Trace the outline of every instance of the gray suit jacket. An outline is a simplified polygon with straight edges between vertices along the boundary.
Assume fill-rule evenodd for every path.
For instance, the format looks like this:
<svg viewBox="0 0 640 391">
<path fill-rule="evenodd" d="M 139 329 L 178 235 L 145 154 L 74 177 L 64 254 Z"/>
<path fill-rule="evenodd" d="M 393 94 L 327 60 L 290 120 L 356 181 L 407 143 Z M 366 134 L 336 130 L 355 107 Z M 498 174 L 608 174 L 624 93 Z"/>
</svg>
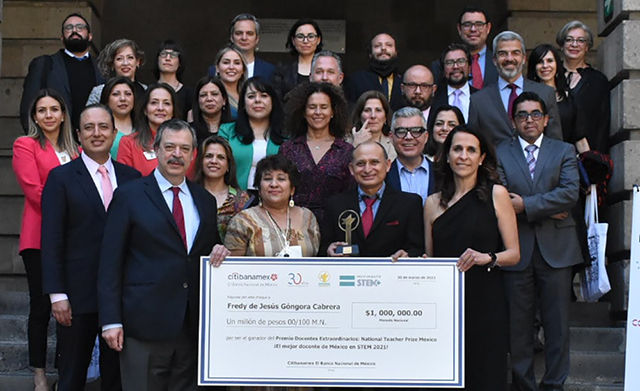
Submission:
<svg viewBox="0 0 640 391">
<path fill-rule="evenodd" d="M 510 140 L 515 138 L 515 130 L 504 106 L 498 88 L 498 82 L 486 87 L 471 96 L 469 112 L 469 125 L 478 129 L 486 134 L 490 141 L 497 145 L 504 141 Z M 551 88 L 545 85 L 524 79 L 524 83 L 523 90 L 537 93 L 545 102 L 549 116 L 549 122 L 545 131 L 545 135 L 562 141 L 562 132 L 559 112 L 555 96 L 555 91 Z"/>
<path fill-rule="evenodd" d="M 551 215 L 564 211 L 570 211 L 577 201 L 579 194 L 579 176 L 575 149 L 573 145 L 544 136 L 540 147 L 533 180 L 531 178 L 523 150 L 517 138 L 500 144 L 497 149 L 498 169 L 502 182 L 510 192 L 518 194 L 523 198 L 525 211 L 517 216 L 521 260 L 516 266 L 503 268 L 507 270 L 520 271 L 525 269 L 531 261 L 535 241 L 537 241 L 541 253 L 544 259 L 551 267 L 560 268 L 577 264 L 582 261 L 575 222 L 571 215 L 563 220 L 551 219 Z"/>
</svg>

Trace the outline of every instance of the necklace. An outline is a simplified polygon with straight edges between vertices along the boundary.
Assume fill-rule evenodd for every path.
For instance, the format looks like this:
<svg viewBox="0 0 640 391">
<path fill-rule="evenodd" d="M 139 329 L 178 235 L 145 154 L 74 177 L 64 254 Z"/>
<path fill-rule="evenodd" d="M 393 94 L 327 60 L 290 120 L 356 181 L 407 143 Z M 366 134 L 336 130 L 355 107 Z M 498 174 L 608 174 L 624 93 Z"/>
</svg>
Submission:
<svg viewBox="0 0 640 391">
<path fill-rule="evenodd" d="M 272 224 L 275 228 L 279 234 L 279 240 L 282 246 L 282 250 L 275 255 L 281 258 L 281 256 L 285 257 L 289 257 L 288 253 L 290 245 L 289 237 L 291 225 L 290 212 L 291 207 L 287 207 L 287 226 L 285 231 L 283 234 L 282 230 L 268 210 L 268 209 L 263 206 L 263 208 L 267 214 Z"/>
<path fill-rule="evenodd" d="M 323 139 L 317 140 L 313 140 L 313 141 L 307 137 L 307 142 L 311 148 L 311 146 L 313 146 L 314 149 L 319 151 L 322 145 L 327 143 L 331 143 L 334 141 L 333 138 Z M 313 144 L 311 143 L 318 143 L 315 145 L 311 145 Z"/>
</svg>

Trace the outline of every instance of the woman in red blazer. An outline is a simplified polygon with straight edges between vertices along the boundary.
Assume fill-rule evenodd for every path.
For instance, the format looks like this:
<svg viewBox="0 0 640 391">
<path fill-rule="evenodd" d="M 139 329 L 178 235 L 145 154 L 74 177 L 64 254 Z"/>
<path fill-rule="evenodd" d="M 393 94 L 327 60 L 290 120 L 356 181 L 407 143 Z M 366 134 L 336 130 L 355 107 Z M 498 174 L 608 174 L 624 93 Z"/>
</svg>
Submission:
<svg viewBox="0 0 640 391">
<path fill-rule="evenodd" d="M 28 134 L 17 139 L 13 146 L 13 169 L 25 196 L 25 201 L 20 238 L 19 252 L 23 259 L 27 276 L 30 298 L 30 310 L 28 326 L 29 354 L 30 365 L 35 368 L 35 383 L 37 391 L 48 390 L 45 372 L 47 344 L 47 329 L 50 318 L 51 305 L 49 297 L 43 296 L 42 289 L 42 270 L 40 249 L 41 237 L 41 197 L 43 188 L 50 170 L 73 159 L 78 156 L 78 148 L 73 138 L 70 120 L 63 98 L 51 90 L 40 90 L 29 110 L 29 127 Z"/>
</svg>

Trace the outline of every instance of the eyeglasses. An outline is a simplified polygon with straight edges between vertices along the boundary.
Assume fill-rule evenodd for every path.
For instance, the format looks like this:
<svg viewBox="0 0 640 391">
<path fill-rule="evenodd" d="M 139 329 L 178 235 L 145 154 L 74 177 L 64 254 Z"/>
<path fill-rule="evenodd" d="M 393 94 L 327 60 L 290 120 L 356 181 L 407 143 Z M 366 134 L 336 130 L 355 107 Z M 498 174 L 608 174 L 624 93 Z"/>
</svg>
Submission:
<svg viewBox="0 0 640 391">
<path fill-rule="evenodd" d="M 317 39 L 319 35 L 312 33 L 307 34 L 309 35 L 299 34 L 294 35 L 294 38 L 298 41 L 303 42 L 305 39 L 309 41 L 313 41 Z"/>
<path fill-rule="evenodd" d="M 473 27 L 478 31 L 482 31 L 488 23 L 489 22 L 485 22 L 478 21 L 474 22 L 465 22 L 460 24 L 461 28 L 464 30 L 469 30 Z"/>
<path fill-rule="evenodd" d="M 459 66 L 457 67 L 462 67 L 468 64 L 468 63 L 467 59 L 463 58 L 459 58 L 461 59 L 453 60 L 445 60 L 444 62 L 444 66 L 450 68 L 451 68 L 455 65 Z"/>
<path fill-rule="evenodd" d="M 68 32 L 73 31 L 74 29 L 78 32 L 82 32 L 86 30 L 87 30 L 88 26 L 85 24 L 68 24 L 63 27 L 64 30 Z"/>
<path fill-rule="evenodd" d="M 430 88 L 434 85 L 433 84 L 423 83 L 417 84 L 419 83 L 400 83 L 407 88 L 412 91 L 416 90 L 418 87 L 422 90 L 425 90 Z"/>
<path fill-rule="evenodd" d="M 545 115 L 545 114 L 540 111 L 536 110 L 532 112 L 531 113 L 523 111 L 517 112 L 514 116 L 515 119 L 520 122 L 525 122 L 530 116 L 533 121 L 538 121 L 542 119 Z"/>
<path fill-rule="evenodd" d="M 175 51 L 171 51 L 163 50 L 159 53 L 159 57 L 163 58 L 168 56 L 172 59 L 178 58 L 180 56 L 180 52 Z"/>
<path fill-rule="evenodd" d="M 405 138 L 408 133 L 409 133 L 413 136 L 411 137 L 417 138 L 421 136 L 427 130 L 423 127 L 398 127 L 393 130 L 393 133 L 399 138 Z"/>
<path fill-rule="evenodd" d="M 588 42 L 588 40 L 584 38 L 580 37 L 581 38 L 566 37 L 564 41 L 565 45 L 570 45 L 575 44 L 581 46 L 583 46 L 587 44 Z"/>
</svg>

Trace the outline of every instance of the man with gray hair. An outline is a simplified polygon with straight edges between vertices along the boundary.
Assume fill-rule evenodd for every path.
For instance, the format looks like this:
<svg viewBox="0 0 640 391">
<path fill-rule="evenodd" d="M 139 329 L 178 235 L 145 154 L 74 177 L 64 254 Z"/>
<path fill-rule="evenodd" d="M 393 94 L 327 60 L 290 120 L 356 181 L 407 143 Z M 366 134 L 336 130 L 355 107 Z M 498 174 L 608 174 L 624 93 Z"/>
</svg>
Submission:
<svg viewBox="0 0 640 391">
<path fill-rule="evenodd" d="M 120 353 L 122 384 L 124 390 L 197 390 L 197 344 L 199 309 L 200 256 L 210 255 L 212 264 L 219 265 L 229 252 L 220 242 L 216 220 L 216 199 L 202 187 L 186 179 L 186 173 L 194 156 L 197 142 L 194 130 L 185 121 L 173 119 L 163 123 L 158 129 L 154 146 L 159 165 L 150 175 L 127 183 L 117 189 L 111 202 L 106 220 L 104 237 L 110 239 L 103 242 L 98 273 L 98 307 L 102 336 L 110 347 Z"/>
<path fill-rule="evenodd" d="M 342 70 L 342 65 L 340 57 L 335 52 L 324 50 L 315 54 L 312 60 L 310 76 L 310 81 L 315 82 L 327 82 L 339 87 L 340 87 L 344 78 L 344 74 Z"/>
<path fill-rule="evenodd" d="M 399 191 L 414 193 L 420 195 L 424 204 L 425 199 L 435 191 L 435 183 L 432 163 L 425 156 L 423 152 L 429 135 L 426 129 L 426 121 L 421 111 L 414 107 L 404 107 L 394 113 L 391 122 L 390 138 L 398 157 L 393 161 L 385 182 L 392 188 Z"/>
<path fill-rule="evenodd" d="M 259 76 L 266 80 L 270 80 L 275 68 L 272 64 L 256 57 L 255 53 L 260 37 L 260 25 L 257 19 L 254 15 L 246 13 L 242 13 L 232 19 L 229 30 L 230 36 L 230 42 L 236 46 L 243 54 L 247 65 L 248 77 Z M 212 76 L 216 75 L 216 68 L 213 64 L 208 71 L 208 75 Z"/>
<path fill-rule="evenodd" d="M 513 101 L 524 91 L 536 92 L 544 101 L 548 109 L 549 121 L 545 133 L 549 137 L 562 140 L 562 133 L 559 113 L 554 90 L 550 87 L 525 79 L 522 74 L 526 61 L 526 55 L 524 41 L 520 35 L 511 31 L 504 31 L 495 37 L 493 43 L 494 52 L 493 59 L 499 74 L 498 82 L 486 87 L 471 96 L 469 112 L 469 124 L 477 128 L 486 134 L 490 141 L 497 145 L 503 141 L 515 139 L 515 129 L 511 120 Z"/>
</svg>

